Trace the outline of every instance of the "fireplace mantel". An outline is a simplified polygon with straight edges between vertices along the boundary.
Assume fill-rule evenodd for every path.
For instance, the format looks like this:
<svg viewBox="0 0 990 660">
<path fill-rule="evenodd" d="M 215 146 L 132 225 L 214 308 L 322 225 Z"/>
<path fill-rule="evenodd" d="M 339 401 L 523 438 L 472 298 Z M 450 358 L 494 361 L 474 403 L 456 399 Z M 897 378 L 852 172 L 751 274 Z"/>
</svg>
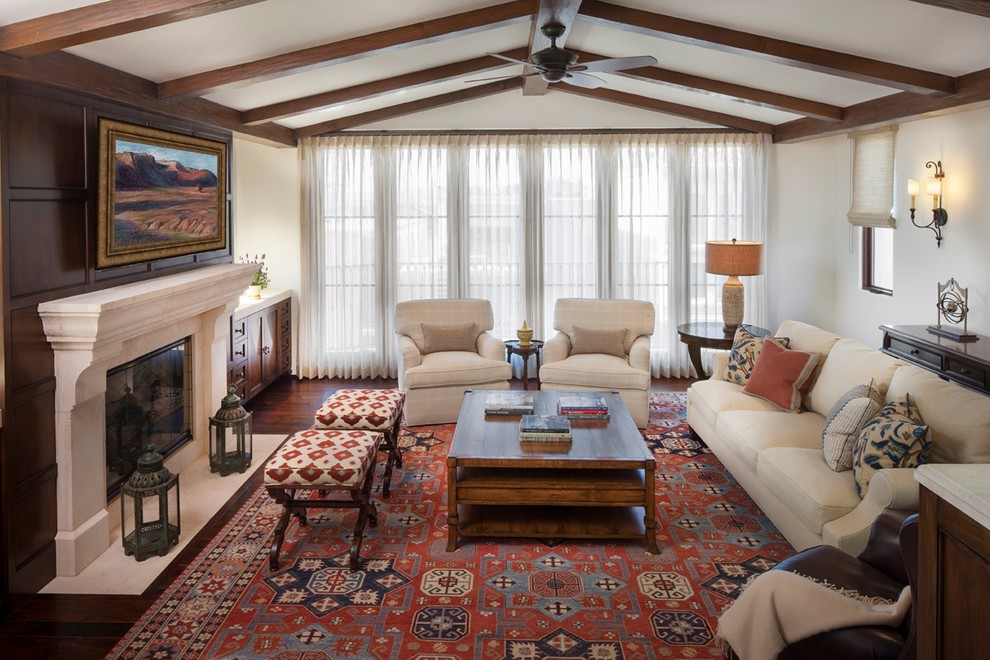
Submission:
<svg viewBox="0 0 990 660">
<path fill-rule="evenodd" d="M 208 417 L 226 392 L 226 368 L 229 319 L 257 266 L 249 264 L 224 264 L 129 284 L 39 304 L 44 329 L 55 354 L 56 392 L 56 459 L 58 464 L 56 558 L 58 576 L 76 575 L 109 546 L 111 523 L 115 520 L 106 503 L 105 452 L 105 415 L 106 371 L 184 337 L 191 337 L 193 368 L 193 441 L 169 459 L 168 468 L 178 472 L 208 450 Z"/>
</svg>

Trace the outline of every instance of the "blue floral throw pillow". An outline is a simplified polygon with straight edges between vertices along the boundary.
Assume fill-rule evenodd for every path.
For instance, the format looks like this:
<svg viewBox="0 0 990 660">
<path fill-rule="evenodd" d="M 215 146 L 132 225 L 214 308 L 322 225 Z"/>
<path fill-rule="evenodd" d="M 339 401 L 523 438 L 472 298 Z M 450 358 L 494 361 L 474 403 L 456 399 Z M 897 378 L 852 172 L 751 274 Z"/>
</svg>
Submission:
<svg viewBox="0 0 990 660">
<path fill-rule="evenodd" d="M 909 468 L 916 467 L 926 462 L 931 445 L 928 426 L 923 420 L 917 407 L 906 393 L 904 398 L 887 403 L 876 416 L 865 424 L 858 438 L 854 453 L 853 471 L 858 493 L 861 498 L 865 495 L 870 479 L 875 471 L 887 468 Z"/>
<path fill-rule="evenodd" d="M 736 329 L 731 350 L 727 362 L 725 380 L 736 383 L 741 386 L 745 386 L 760 354 L 765 338 L 754 334 L 741 325 Z M 775 338 L 786 349 L 789 345 L 789 338 Z"/>
</svg>

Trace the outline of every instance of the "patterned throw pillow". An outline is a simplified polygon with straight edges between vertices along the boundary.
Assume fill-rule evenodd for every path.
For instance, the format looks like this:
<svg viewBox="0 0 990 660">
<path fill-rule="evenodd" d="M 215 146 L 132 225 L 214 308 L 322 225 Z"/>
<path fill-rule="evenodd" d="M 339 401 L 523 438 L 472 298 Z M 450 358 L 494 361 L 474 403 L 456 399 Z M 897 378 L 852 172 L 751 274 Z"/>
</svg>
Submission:
<svg viewBox="0 0 990 660">
<path fill-rule="evenodd" d="M 745 393 L 764 399 L 784 411 L 799 413 L 811 377 L 820 357 L 820 353 L 789 350 L 773 338 L 766 338 L 759 357 L 743 389 Z"/>
<path fill-rule="evenodd" d="M 755 335 L 743 326 L 739 325 L 736 330 L 726 367 L 726 380 L 744 386 L 748 380 L 762 348 L 765 337 Z M 789 338 L 774 338 L 785 347 L 789 346 Z"/>
<path fill-rule="evenodd" d="M 886 468 L 913 468 L 925 463 L 931 446 L 928 426 L 924 422 L 917 408 L 912 402 L 908 394 L 904 398 L 887 403 L 874 418 L 866 423 L 859 435 L 854 453 L 853 472 L 859 497 L 865 496 L 870 479 L 875 471 Z"/>
<path fill-rule="evenodd" d="M 869 385 L 865 384 L 858 385 L 852 388 L 836 401 L 825 419 L 822 436 L 822 445 L 825 461 L 833 471 L 839 472 L 852 469 L 854 450 L 860 433 L 866 423 L 877 415 L 883 404 L 883 397 L 872 385 L 872 380 Z"/>
</svg>

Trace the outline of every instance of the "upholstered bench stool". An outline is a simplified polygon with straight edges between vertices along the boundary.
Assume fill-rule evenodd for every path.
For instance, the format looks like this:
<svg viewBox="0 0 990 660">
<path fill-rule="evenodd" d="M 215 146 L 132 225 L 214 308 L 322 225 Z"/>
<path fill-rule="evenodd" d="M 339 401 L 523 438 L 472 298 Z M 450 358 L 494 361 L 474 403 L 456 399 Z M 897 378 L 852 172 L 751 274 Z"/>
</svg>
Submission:
<svg viewBox="0 0 990 660">
<path fill-rule="evenodd" d="M 379 431 L 384 434 L 385 444 L 390 454 L 383 480 L 382 496 L 389 497 L 392 465 L 402 468 L 402 458 L 398 443 L 405 393 L 398 389 L 341 389 L 336 391 L 326 400 L 315 414 L 314 425 L 315 429 L 358 429 Z"/>
<path fill-rule="evenodd" d="M 372 527 L 377 526 L 377 510 L 370 498 L 376 455 L 383 441 L 383 433 L 375 431 L 310 429 L 293 434 L 279 448 L 265 466 L 264 473 L 265 487 L 271 497 L 283 507 L 270 550 L 270 569 L 277 570 L 280 550 L 288 524 L 290 515 L 296 515 L 302 527 L 306 525 L 306 508 L 357 508 L 359 512 L 354 530 L 350 558 L 350 569 L 357 570 L 359 563 L 359 553 L 365 525 L 369 518 Z M 349 499 L 331 498 L 327 496 L 336 491 L 344 491 Z"/>
</svg>

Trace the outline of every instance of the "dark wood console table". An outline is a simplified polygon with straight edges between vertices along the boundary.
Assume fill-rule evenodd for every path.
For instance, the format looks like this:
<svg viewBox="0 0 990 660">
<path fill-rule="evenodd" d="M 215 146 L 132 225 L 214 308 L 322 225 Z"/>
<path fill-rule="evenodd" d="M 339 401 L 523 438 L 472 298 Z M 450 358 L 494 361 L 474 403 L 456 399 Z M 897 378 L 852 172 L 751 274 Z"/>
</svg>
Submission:
<svg viewBox="0 0 990 660">
<path fill-rule="evenodd" d="M 960 342 L 928 332 L 927 326 L 915 325 L 880 325 L 883 334 L 882 351 L 910 363 L 933 372 L 945 379 L 990 396 L 990 337 L 980 335 L 977 341 Z"/>
</svg>

